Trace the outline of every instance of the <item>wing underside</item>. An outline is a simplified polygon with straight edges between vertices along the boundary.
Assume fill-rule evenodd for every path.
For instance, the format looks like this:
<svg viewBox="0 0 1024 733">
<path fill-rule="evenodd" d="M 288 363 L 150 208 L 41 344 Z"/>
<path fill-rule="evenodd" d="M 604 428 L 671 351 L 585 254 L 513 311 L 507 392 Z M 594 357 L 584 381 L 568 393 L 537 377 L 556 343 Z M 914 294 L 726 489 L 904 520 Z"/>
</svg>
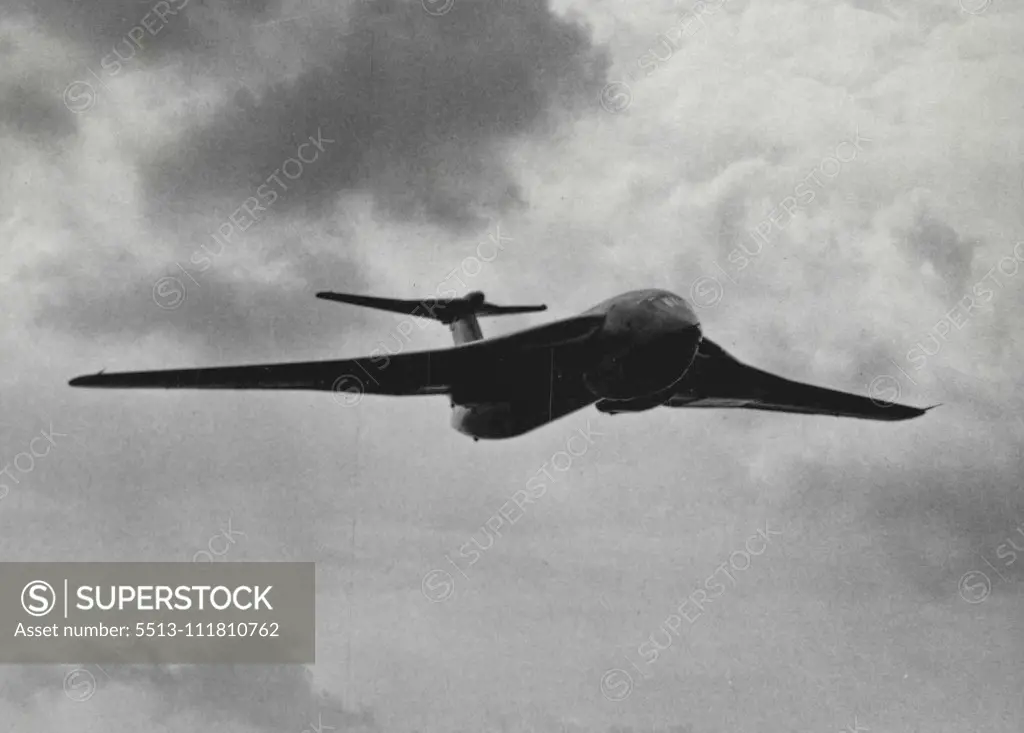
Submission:
<svg viewBox="0 0 1024 733">
<path fill-rule="evenodd" d="M 529 372 L 534 364 L 547 364 L 549 352 L 571 346 L 585 339 L 602 325 L 603 317 L 581 316 L 543 325 L 505 336 L 447 349 L 391 354 L 384 352 L 356 359 L 110 373 L 101 373 L 72 379 L 70 385 L 85 387 L 191 389 L 255 389 L 349 391 L 389 395 L 421 395 L 448 394 L 466 387 L 475 388 L 499 368 L 511 378 L 520 370 Z"/>
<path fill-rule="evenodd" d="M 691 370 L 679 384 L 676 394 L 664 404 L 669 407 L 737 408 L 796 413 L 826 415 L 887 421 L 904 420 L 920 416 L 930 408 L 923 409 L 792 381 L 743 364 L 711 341 L 704 339 Z"/>
<path fill-rule="evenodd" d="M 440 394 L 447 392 L 450 386 L 450 361 L 442 356 L 433 358 L 429 351 L 389 357 L 386 367 L 383 359 L 365 358 L 346 360 L 250 365 L 223 367 L 108 373 L 79 377 L 70 382 L 71 386 L 126 388 L 202 389 L 254 389 L 352 391 L 397 395 Z"/>
</svg>

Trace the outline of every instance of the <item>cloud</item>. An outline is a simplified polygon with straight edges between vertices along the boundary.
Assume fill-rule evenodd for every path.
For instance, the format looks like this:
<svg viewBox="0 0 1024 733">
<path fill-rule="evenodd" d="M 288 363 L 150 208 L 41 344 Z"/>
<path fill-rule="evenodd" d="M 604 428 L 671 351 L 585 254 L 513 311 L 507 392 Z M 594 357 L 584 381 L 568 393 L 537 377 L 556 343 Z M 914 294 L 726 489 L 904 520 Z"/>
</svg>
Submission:
<svg viewBox="0 0 1024 733">
<path fill-rule="evenodd" d="M 282 166 L 310 136 L 329 140 L 324 161 L 310 166 L 282 194 L 280 208 L 329 206 L 340 191 L 368 190 L 387 216 L 403 218 L 425 217 L 455 226 L 479 220 L 480 212 L 497 212 L 521 202 L 516 182 L 503 157 L 501 143 L 517 136 L 538 133 L 557 120 L 557 110 L 572 109 L 599 93 L 605 59 L 579 24 L 553 14 L 544 0 L 495 5 L 477 1 L 457 3 L 447 15 L 432 17 L 417 2 L 386 1 L 355 4 L 350 13 L 321 13 L 316 16 L 317 29 L 303 42 L 301 70 L 284 80 L 268 74 L 254 89 L 243 88 L 211 123 L 190 129 L 146 166 L 146 190 L 155 209 L 175 200 L 200 201 L 209 195 L 244 197 L 271 175 L 291 174 Z"/>
<path fill-rule="evenodd" d="M 225 24 L 261 18 L 275 2 L 270 0 L 107 0 L 101 3 L 86 4 L 72 0 L 14 0 L 7 9 L 11 15 L 29 15 L 50 33 L 87 47 L 96 54 L 119 53 L 121 59 L 139 54 L 141 44 L 146 50 L 139 58 L 153 60 L 175 51 L 184 50 L 194 53 L 202 53 L 210 47 Z M 129 35 L 133 28 L 142 28 L 145 32 L 138 43 L 133 43 Z"/>
<path fill-rule="evenodd" d="M 1022 678 L 1014 637 L 1024 561 L 996 554 L 1024 519 L 1020 493 L 1022 276 L 1012 258 L 1021 234 L 1021 13 L 1004 4 L 970 16 L 953 1 L 804 3 L 727 0 L 701 32 L 645 77 L 636 62 L 680 16 L 671 1 L 630 7 L 613 0 L 586 4 L 587 21 L 621 52 L 608 79 L 628 79 L 632 103 L 615 115 L 600 107 L 601 50 L 572 19 L 527 5 L 457 2 L 447 15 L 430 16 L 415 4 L 280 3 L 250 11 L 194 0 L 164 40 L 125 65 L 95 108 L 64 123 L 8 121 L 0 140 L 6 175 L 0 177 L 0 320 L 11 325 L 0 380 L 4 386 L 5 463 L 50 419 L 70 438 L 0 503 L 3 535 L 18 558 L 188 559 L 228 515 L 250 536 L 237 559 L 316 559 L 325 574 L 316 673 L 352 717 L 371 704 L 382 728 L 479 730 L 512 710 L 599 730 L 691 724 L 694 731 L 765 727 L 766 715 L 806 731 L 838 729 L 854 719 L 873 731 L 958 724 L 963 730 L 1013 730 Z M 919 420 L 895 424 L 749 412 L 665 410 L 611 418 L 583 412 L 603 436 L 474 567 L 445 604 L 424 599 L 420 582 L 534 475 L 576 426 L 565 420 L 510 442 L 474 444 L 448 430 L 445 400 L 371 399 L 349 409 L 314 394 L 118 393 L 64 388 L 66 378 L 101 366 L 130 369 L 355 355 L 391 341 L 388 316 L 311 300 L 320 287 L 426 296 L 489 232 L 489 214 L 514 241 L 469 284 L 497 300 L 548 301 L 556 318 L 633 287 L 662 286 L 686 296 L 698 276 L 718 276 L 724 297 L 700 313 L 707 335 L 750 364 L 822 385 L 862 392 L 884 374 L 911 404 L 945 403 Z M 140 724 L 183 732 L 220 724 L 231 733 L 308 730 L 321 693 L 290 670 L 124 670 L 85 707 L 65 703 L 52 670 L 9 670 L 14 727 L 110 731 Z M 786 533 L 661 659 L 628 700 L 613 706 L 599 694 L 600 674 L 645 638 L 766 520 Z M 27 37 L 2 82 L 29 90 L 36 105 L 109 51 L 120 26 L 91 39 L 53 15 Z M 219 228 L 319 126 L 333 143 L 295 179 L 257 223 L 219 244 Z M 790 195 L 802 203 L 743 270 L 727 257 Z M 859 131 L 870 143 L 808 200 L 795 188 Z M 151 301 L 154 280 L 175 273 L 189 288 L 184 306 L 164 312 Z M 973 606 L 958 596 L 959 576 L 974 569 L 990 575 L 992 597 Z M 986 276 L 994 296 L 969 314 L 958 304 Z M 428 324 L 411 347 L 447 345 L 445 331 Z M 516 88 L 485 88 L 503 63 Z M 936 328 L 957 307 L 967 325 Z M 488 335 L 523 321 L 486 322 Z M 89 429 L 64 428 L 80 413 Z M 77 56 L 60 61 L 64 37 Z"/>
<path fill-rule="evenodd" d="M 69 235 L 102 240 L 103 248 L 38 258 L 26 268 L 26 276 L 42 283 L 65 283 L 51 290 L 36 314 L 36 325 L 85 334 L 118 334 L 120 338 L 198 329 L 207 344 L 246 344 L 277 316 L 282 335 L 301 334 L 305 316 L 274 315 L 300 312 L 314 289 L 364 286 L 362 237 L 349 221 L 362 209 L 377 223 L 431 225 L 409 241 L 478 236 L 489 220 L 523 207 L 524 199 L 509 159 L 509 146 L 519 139 L 544 139 L 597 98 L 608 61 L 580 22 L 555 14 L 543 0 L 514 4 L 461 1 L 441 17 L 426 13 L 419 2 L 386 0 L 335 7 L 260 6 L 243 12 L 234 4 L 188 5 L 157 39 L 201 25 L 205 40 L 200 61 L 182 39 L 137 51 L 137 61 L 123 56 L 118 71 L 93 84 L 104 99 L 74 119 L 58 114 L 62 129 L 77 122 L 79 135 L 56 178 L 92 176 L 98 123 L 124 129 L 113 156 L 103 162 L 131 182 L 131 198 L 115 216 L 139 222 L 129 237 L 112 221 L 95 222 L 86 200 L 68 197 L 65 218 L 80 222 Z M 175 276 L 191 305 L 219 315 L 197 325 L 148 306 L 155 280 Z M 102 11 L 94 43 L 101 51 L 121 30 L 117 19 L 133 17 L 124 3 Z M 50 3 L 37 10 L 47 26 L 78 20 L 78 4 Z M 162 118 L 129 124 L 155 92 Z M 237 76 L 225 69 L 234 62 L 244 65 Z M 323 236 L 341 228 L 345 236 Z"/>
<path fill-rule="evenodd" d="M 37 85 L 9 84 L 0 84 L 0 96 L 4 96 L 5 104 L 0 110 L 0 132 L 7 132 L 42 143 L 54 139 L 66 138 L 76 130 L 76 125 L 60 99 L 46 93 Z"/>
<path fill-rule="evenodd" d="M 185 733 L 204 721 L 216 721 L 221 729 L 249 733 L 320 733 L 381 730 L 369 708 L 350 709 L 338 696 L 316 686 L 311 670 L 302 666 L 149 665 L 88 665 L 28 672 L 14 679 L 14 690 L 26 691 L 50 688 L 49 699 L 11 696 L 11 702 L 19 706 L 19 714 L 42 725 L 45 721 L 60 729 L 73 716 L 77 728 L 88 732 L 102 730 L 105 724 L 129 724 L 129 718 L 118 714 L 131 707 L 135 721 L 145 719 L 161 726 L 153 730 Z M 60 693 L 72 669 L 79 669 L 78 685 L 72 685 L 71 694 L 90 696 L 76 701 Z"/>
</svg>

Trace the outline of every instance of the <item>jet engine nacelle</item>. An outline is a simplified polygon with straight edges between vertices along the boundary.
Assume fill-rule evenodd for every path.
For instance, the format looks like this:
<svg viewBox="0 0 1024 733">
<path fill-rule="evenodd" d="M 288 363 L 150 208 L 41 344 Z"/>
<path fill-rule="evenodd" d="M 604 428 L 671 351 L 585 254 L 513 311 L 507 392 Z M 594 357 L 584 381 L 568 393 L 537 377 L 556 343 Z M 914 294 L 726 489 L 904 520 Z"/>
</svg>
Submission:
<svg viewBox="0 0 1024 733">
<path fill-rule="evenodd" d="M 613 415 L 621 413 L 634 413 L 646 411 L 661 406 L 676 394 L 673 386 L 663 390 L 649 395 L 626 400 L 602 399 L 595 404 L 596 409 L 600 412 Z"/>
<path fill-rule="evenodd" d="M 670 396 L 672 387 L 684 376 L 696 353 L 696 343 L 690 353 L 668 353 L 663 349 L 639 350 L 635 353 L 605 361 L 596 369 L 585 373 L 584 381 L 588 389 L 599 398 L 613 400 L 631 400 L 659 395 Z"/>
</svg>

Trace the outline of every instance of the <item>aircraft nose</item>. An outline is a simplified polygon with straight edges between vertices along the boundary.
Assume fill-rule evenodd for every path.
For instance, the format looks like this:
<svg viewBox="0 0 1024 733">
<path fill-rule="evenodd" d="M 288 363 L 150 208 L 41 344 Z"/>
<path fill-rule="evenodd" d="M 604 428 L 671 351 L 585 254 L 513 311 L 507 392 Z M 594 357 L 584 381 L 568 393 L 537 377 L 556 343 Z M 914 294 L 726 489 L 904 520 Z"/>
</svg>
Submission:
<svg viewBox="0 0 1024 733">
<path fill-rule="evenodd" d="M 680 299 L 678 304 L 676 307 L 676 312 L 681 321 L 685 321 L 689 327 L 696 327 L 699 332 L 700 323 L 699 319 L 693 308 L 684 300 Z"/>
<path fill-rule="evenodd" d="M 670 315 L 672 319 L 687 326 L 699 326 L 699 318 L 690 304 L 684 299 L 679 296 L 666 292 L 663 296 L 653 298 L 648 301 L 654 308 L 656 312 L 660 312 L 663 316 Z"/>
</svg>

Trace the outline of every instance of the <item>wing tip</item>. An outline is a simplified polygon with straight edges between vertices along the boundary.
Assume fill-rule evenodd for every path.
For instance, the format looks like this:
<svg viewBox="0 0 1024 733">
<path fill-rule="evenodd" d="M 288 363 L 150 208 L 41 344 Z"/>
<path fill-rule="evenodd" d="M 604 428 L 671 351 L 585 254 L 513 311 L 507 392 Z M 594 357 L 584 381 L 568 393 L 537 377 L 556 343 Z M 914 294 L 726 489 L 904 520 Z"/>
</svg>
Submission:
<svg viewBox="0 0 1024 733">
<path fill-rule="evenodd" d="M 897 403 L 892 403 L 888 406 L 900 408 L 901 414 L 893 418 L 894 421 L 899 421 L 917 418 L 936 408 L 941 406 L 941 403 L 922 408 L 914 407 L 905 405 L 901 405 Z"/>
<path fill-rule="evenodd" d="M 918 412 L 914 417 L 922 416 L 927 413 L 936 408 L 943 406 L 942 403 L 938 403 L 922 408 L 913 408 Z"/>
<path fill-rule="evenodd" d="M 95 374 L 78 376 L 68 381 L 68 386 L 79 387 L 99 386 L 102 382 L 101 377 L 103 377 L 105 372 L 105 368 Z"/>
</svg>

